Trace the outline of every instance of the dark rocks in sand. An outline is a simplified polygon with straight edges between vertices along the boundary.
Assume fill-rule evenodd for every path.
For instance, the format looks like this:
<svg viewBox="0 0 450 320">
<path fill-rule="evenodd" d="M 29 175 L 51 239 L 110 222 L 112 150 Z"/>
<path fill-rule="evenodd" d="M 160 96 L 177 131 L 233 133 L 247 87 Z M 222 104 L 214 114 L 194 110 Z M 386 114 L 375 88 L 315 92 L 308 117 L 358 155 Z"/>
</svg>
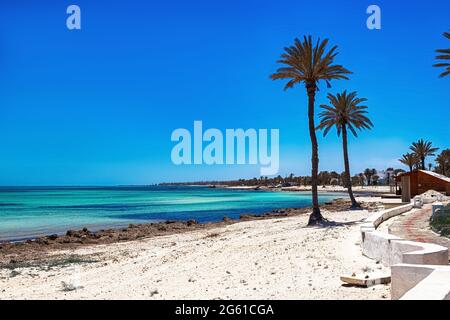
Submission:
<svg viewBox="0 0 450 320">
<path fill-rule="evenodd" d="M 242 214 L 241 216 L 240 214 L 240 219 L 244 220 L 247 219 L 251 219 L 259 216 L 252 214 Z"/>
<path fill-rule="evenodd" d="M 281 212 L 279 213 L 267 213 L 262 215 L 262 217 L 268 218 L 275 217 L 285 217 L 289 215 L 289 214 L 283 211 L 281 214 Z"/>
<path fill-rule="evenodd" d="M 89 237 L 92 237 L 94 234 L 85 227 L 81 230 L 69 230 L 66 232 L 66 236 L 69 237 L 81 238 L 85 239 Z"/>
<path fill-rule="evenodd" d="M 49 242 L 46 238 L 42 237 L 38 238 L 35 241 L 36 243 L 41 244 L 48 245 L 49 243 Z"/>
<path fill-rule="evenodd" d="M 54 234 L 47 236 L 47 239 L 51 240 L 55 240 L 59 237 L 58 236 L 57 234 Z"/>
<path fill-rule="evenodd" d="M 223 219 L 224 222 L 228 222 L 232 221 L 232 219 L 226 216 L 224 216 Z"/>
<path fill-rule="evenodd" d="M 188 220 L 186 224 L 188 225 L 186 226 L 191 226 L 196 225 L 199 223 L 195 220 Z"/>
<path fill-rule="evenodd" d="M 160 225 L 157 229 L 160 231 L 167 231 L 167 227 L 161 225 L 161 227 Z"/>
<path fill-rule="evenodd" d="M 71 237 L 76 235 L 74 234 L 78 233 L 74 230 L 69 230 L 66 232 L 66 236 Z"/>
</svg>

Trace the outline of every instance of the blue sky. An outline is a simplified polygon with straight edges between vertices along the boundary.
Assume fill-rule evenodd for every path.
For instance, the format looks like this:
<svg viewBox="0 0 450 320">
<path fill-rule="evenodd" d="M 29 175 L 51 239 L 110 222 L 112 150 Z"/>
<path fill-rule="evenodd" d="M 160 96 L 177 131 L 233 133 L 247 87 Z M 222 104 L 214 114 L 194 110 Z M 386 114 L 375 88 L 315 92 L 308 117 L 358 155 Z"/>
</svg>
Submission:
<svg viewBox="0 0 450 320">
<path fill-rule="evenodd" d="M 447 0 L 423 1 L 255 1 L 83 1 L 21 1 L 3 0 L 0 5 L 0 185 L 85 185 L 146 184 L 167 181 L 186 181 L 259 176 L 259 166 L 174 166 L 170 159 L 172 131 L 177 128 L 192 128 L 193 120 L 202 120 L 205 128 L 278 128 L 280 132 L 280 174 L 308 174 L 310 170 L 310 144 L 308 134 L 305 91 L 302 86 L 284 93 L 282 82 L 269 80 L 269 75 L 277 69 L 276 61 L 283 48 L 305 34 L 329 39 L 340 48 L 336 61 L 354 72 L 349 81 L 335 81 L 331 90 L 322 85 L 317 97 L 317 105 L 326 102 L 326 93 L 353 89 L 367 99 L 371 118 L 376 128 L 348 141 L 353 174 L 367 167 L 382 169 L 390 166 L 401 167 L 396 160 L 407 150 L 410 143 L 420 138 L 428 139 L 441 148 L 449 148 L 450 78 L 438 79 L 439 70 L 431 66 L 435 61 L 435 49 L 450 46 L 441 34 L 450 28 L 448 17 L 450 4 Z M 325 138 L 319 137 L 320 170 L 343 171 L 341 143 L 333 131 Z M 71 4 L 79 4 L 82 14 L 82 31 L 69 31 L 66 27 L 66 7 Z M 380 5 L 382 12 L 382 30 L 366 29 L 366 8 L 371 4 Z"/>
</svg>

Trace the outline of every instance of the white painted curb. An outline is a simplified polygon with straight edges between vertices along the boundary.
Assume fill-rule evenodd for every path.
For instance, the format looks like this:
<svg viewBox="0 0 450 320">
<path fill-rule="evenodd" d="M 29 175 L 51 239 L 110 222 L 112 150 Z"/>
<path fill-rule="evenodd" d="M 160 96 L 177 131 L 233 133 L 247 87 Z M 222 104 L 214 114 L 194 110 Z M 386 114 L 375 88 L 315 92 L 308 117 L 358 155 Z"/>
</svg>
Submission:
<svg viewBox="0 0 450 320">
<path fill-rule="evenodd" d="M 413 208 L 413 203 L 404 205 L 372 214 L 366 219 L 360 228 L 362 239 L 361 244 L 363 254 L 368 257 L 379 261 L 384 265 L 391 267 L 391 293 L 392 299 L 450 299 L 450 266 L 448 266 L 449 257 L 447 248 L 434 244 L 409 241 L 393 235 L 380 232 L 376 230 L 379 225 L 385 221 L 393 217 L 409 211 Z M 429 293 L 431 289 L 434 293 Z"/>
</svg>

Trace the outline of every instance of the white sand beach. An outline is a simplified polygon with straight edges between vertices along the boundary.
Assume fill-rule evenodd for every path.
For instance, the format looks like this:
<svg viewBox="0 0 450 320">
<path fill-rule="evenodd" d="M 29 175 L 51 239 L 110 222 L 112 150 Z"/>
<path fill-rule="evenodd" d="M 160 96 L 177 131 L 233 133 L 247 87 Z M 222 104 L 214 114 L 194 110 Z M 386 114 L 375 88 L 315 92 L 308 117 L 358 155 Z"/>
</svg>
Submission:
<svg viewBox="0 0 450 320">
<path fill-rule="evenodd" d="M 338 222 L 336 226 L 321 228 L 306 228 L 308 215 L 262 220 L 246 221 L 212 229 L 195 231 L 128 242 L 86 247 L 62 253 L 84 257 L 97 261 L 49 268 L 28 267 L 11 270 L 4 269 L 0 270 L 0 299 L 7 299 L 307 299 L 390 299 L 389 285 L 382 285 L 366 288 L 344 286 L 338 277 L 355 273 L 390 272 L 374 261 L 361 255 L 359 223 L 370 214 L 365 210 L 341 212 L 323 212 L 326 218 Z"/>
</svg>

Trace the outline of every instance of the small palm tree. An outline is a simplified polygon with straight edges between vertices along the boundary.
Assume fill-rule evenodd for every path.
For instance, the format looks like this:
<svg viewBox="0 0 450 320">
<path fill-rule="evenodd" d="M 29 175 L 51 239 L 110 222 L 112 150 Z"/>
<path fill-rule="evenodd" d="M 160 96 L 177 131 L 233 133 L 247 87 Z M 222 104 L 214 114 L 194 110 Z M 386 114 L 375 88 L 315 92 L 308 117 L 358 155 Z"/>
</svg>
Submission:
<svg viewBox="0 0 450 320">
<path fill-rule="evenodd" d="M 368 100 L 364 98 L 358 98 L 356 92 L 347 93 L 345 90 L 342 94 L 332 95 L 334 94 L 328 94 L 328 98 L 330 102 L 331 106 L 327 105 L 321 105 L 321 108 L 325 110 L 320 113 L 321 122 L 317 128 L 323 130 L 323 134 L 325 137 L 332 127 L 336 127 L 338 137 L 342 134 L 343 151 L 345 168 L 345 179 L 348 191 L 352 204 L 352 208 L 356 208 L 361 206 L 355 200 L 352 190 L 350 170 L 348 154 L 347 128 L 356 137 L 358 136 L 356 130 L 370 129 L 374 126 L 371 121 L 367 116 L 367 107 L 360 104 Z"/>
<path fill-rule="evenodd" d="M 434 152 L 438 151 L 440 149 L 432 147 L 432 142 L 428 141 L 423 141 L 425 140 L 421 139 L 416 142 L 413 142 L 411 147 L 410 148 L 418 159 L 420 160 L 422 170 L 426 170 L 425 167 L 425 160 L 427 156 L 435 156 Z"/>
<path fill-rule="evenodd" d="M 435 51 L 438 53 L 442 53 L 435 58 L 439 60 L 445 60 L 441 62 L 434 65 L 434 67 L 441 67 L 445 68 L 443 73 L 440 74 L 440 77 L 444 77 L 450 74 L 450 62 L 447 60 L 450 60 L 450 48 L 448 49 L 440 49 Z M 450 39 L 450 33 L 446 31 L 443 35 L 448 39 Z"/>
<path fill-rule="evenodd" d="M 412 172 L 413 169 L 419 161 L 416 155 L 412 153 L 407 153 L 401 156 L 403 157 L 397 161 L 409 167 L 410 172 Z"/>
<path fill-rule="evenodd" d="M 312 148 L 312 193 L 313 211 L 309 219 L 308 225 L 313 225 L 321 222 L 323 218 L 320 212 L 317 187 L 318 181 L 318 147 L 315 129 L 314 117 L 315 97 L 319 81 L 323 80 L 330 88 L 330 81 L 334 79 L 349 79 L 346 75 L 352 73 L 340 65 L 333 64 L 337 53 L 337 45 L 327 51 L 328 38 L 320 42 L 320 38 L 314 46 L 314 44 L 311 36 L 304 37 L 303 42 L 296 38 L 292 46 L 284 48 L 284 52 L 278 62 L 283 65 L 275 73 L 271 75 L 271 80 L 287 80 L 284 89 L 286 90 L 293 87 L 298 84 L 304 84 L 305 86 L 308 98 L 308 109 L 309 131 Z"/>
</svg>

